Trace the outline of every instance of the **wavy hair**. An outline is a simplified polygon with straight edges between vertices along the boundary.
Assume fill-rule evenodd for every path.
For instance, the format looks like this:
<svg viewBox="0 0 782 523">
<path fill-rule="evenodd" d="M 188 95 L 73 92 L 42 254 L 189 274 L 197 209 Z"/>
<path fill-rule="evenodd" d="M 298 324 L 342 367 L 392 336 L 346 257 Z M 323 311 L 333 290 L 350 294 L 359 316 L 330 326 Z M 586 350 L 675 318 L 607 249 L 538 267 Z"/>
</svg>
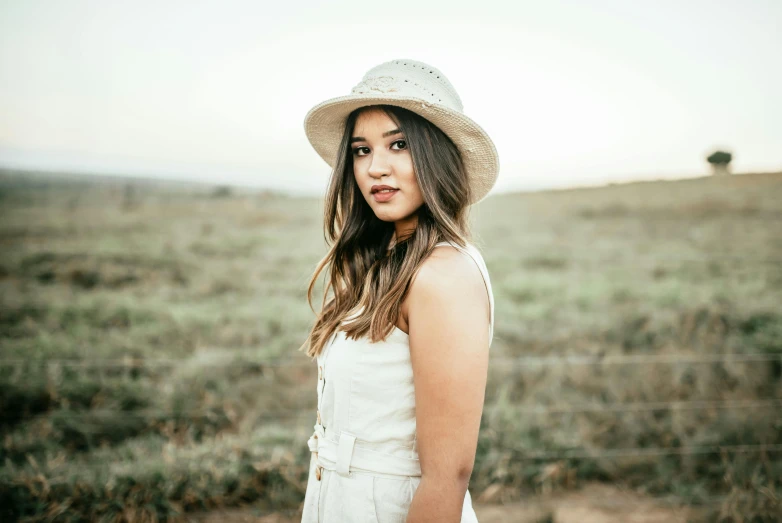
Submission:
<svg viewBox="0 0 782 523">
<path fill-rule="evenodd" d="M 356 109 L 348 116 L 327 191 L 324 208 L 324 236 L 330 250 L 316 267 L 308 286 L 307 301 L 317 317 L 307 339 L 299 350 L 307 347 L 306 354 L 314 359 L 338 329 L 345 331 L 347 338 L 356 339 L 367 334 L 372 342 L 386 338 L 394 328 L 401 312 L 401 305 L 419 268 L 438 242 L 450 241 L 464 247 L 471 238 L 468 221 L 468 210 L 471 197 L 468 177 L 458 148 L 446 134 L 426 119 L 404 108 L 387 105 L 375 105 Z M 366 201 L 355 180 L 350 142 L 357 118 L 362 111 L 378 108 L 385 112 L 403 132 L 411 155 L 415 176 L 425 202 L 417 211 L 417 226 L 411 235 L 398 241 L 389 249 L 394 230 L 394 223 L 380 220 Z M 317 313 L 312 305 L 312 293 L 319 276 L 327 268 L 321 312 Z M 342 325 L 349 316 L 351 323 Z"/>
</svg>

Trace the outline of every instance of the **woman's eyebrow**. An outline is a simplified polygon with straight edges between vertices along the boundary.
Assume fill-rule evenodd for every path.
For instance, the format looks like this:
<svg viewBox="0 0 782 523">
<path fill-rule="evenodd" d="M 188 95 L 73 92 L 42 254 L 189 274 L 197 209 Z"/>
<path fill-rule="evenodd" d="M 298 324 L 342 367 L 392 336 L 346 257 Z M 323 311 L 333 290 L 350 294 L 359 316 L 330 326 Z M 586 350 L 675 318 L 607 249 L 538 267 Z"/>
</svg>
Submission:
<svg viewBox="0 0 782 523">
<path fill-rule="evenodd" d="M 402 133 L 401 129 L 395 129 L 388 131 L 384 132 L 382 136 L 383 138 L 396 134 Z M 360 136 L 356 136 L 351 138 L 350 143 L 353 143 L 359 141 L 366 141 L 366 138 Z"/>
</svg>

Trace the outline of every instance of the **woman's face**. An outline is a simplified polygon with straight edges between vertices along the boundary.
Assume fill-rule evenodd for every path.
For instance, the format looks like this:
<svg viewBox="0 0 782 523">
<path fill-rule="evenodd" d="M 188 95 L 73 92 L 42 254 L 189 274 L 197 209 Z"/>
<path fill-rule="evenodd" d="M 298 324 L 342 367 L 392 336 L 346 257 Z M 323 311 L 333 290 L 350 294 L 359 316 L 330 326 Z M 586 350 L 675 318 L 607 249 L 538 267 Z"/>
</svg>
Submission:
<svg viewBox="0 0 782 523">
<path fill-rule="evenodd" d="M 397 238 L 401 238 L 400 232 L 413 230 L 417 221 L 416 211 L 423 205 L 423 197 L 416 180 L 412 159 L 405 137 L 393 120 L 381 109 L 369 109 L 361 112 L 356 121 L 351 140 L 354 173 L 357 184 L 364 197 L 378 218 L 384 221 L 396 223 Z M 382 185 L 394 189 L 390 192 L 378 192 Z"/>
</svg>

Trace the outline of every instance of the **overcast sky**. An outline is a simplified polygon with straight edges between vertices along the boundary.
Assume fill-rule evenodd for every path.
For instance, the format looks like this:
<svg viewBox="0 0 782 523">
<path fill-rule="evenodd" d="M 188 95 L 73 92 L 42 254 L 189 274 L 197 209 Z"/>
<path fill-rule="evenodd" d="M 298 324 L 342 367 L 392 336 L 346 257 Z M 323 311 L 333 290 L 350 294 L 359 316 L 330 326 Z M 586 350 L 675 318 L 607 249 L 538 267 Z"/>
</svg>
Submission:
<svg viewBox="0 0 782 523">
<path fill-rule="evenodd" d="M 495 191 L 597 184 L 609 181 L 704 175 L 709 169 L 703 158 L 717 146 L 734 151 L 734 171 L 782 170 L 782 1 L 506 1 L 271 2 L 261 1 L 70 1 L 0 0 L 0 166 L 134 174 L 248 184 L 315 193 L 323 191 L 329 169 L 307 142 L 302 123 L 308 109 L 324 99 L 347 94 L 369 68 L 387 60 L 410 57 L 438 67 L 457 88 L 468 114 L 494 137 L 502 167 Z"/>
</svg>

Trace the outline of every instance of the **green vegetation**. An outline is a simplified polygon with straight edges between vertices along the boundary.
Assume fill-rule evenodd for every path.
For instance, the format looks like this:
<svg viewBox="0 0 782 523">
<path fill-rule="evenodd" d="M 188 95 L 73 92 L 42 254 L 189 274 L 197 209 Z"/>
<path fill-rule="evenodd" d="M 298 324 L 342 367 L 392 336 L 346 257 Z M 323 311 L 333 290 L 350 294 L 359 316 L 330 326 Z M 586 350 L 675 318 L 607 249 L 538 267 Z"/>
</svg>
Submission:
<svg viewBox="0 0 782 523">
<path fill-rule="evenodd" d="M 726 165 L 732 161 L 732 153 L 719 150 L 709 155 L 707 158 L 708 163 L 713 164 L 722 164 Z"/>
<path fill-rule="evenodd" d="M 718 150 L 711 154 L 706 158 L 707 162 L 712 165 L 713 174 L 718 175 L 726 175 L 730 174 L 729 165 L 733 158 L 732 153 Z"/>
<path fill-rule="evenodd" d="M 316 366 L 298 351 L 314 318 L 304 298 L 309 275 L 324 252 L 320 201 L 243 190 L 96 178 L 69 178 L 7 173 L 0 176 L 0 413 L 0 503 L 2 520 L 114 521 L 183 520 L 182 513 L 221 507 L 296 508 L 303 499 L 309 456 L 306 442 L 314 423 Z M 495 196 L 472 211 L 476 244 L 482 249 L 492 277 L 496 303 L 495 338 L 477 459 L 470 486 L 474 497 L 491 487 L 497 500 L 512 501 L 532 492 L 574 488 L 587 481 L 606 481 L 667 499 L 709 507 L 711 521 L 776 521 L 782 513 L 782 241 L 782 174 L 761 174 Z"/>
</svg>

